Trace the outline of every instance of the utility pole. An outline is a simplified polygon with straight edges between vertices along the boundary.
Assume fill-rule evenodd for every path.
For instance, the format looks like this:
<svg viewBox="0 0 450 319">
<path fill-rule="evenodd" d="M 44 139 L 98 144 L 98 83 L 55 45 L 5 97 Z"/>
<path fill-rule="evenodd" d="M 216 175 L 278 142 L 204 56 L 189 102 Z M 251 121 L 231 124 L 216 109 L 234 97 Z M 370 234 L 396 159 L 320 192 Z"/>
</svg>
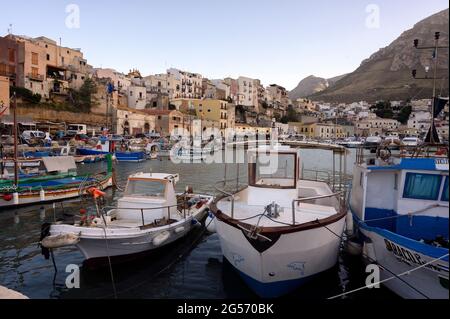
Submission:
<svg viewBox="0 0 450 319">
<path fill-rule="evenodd" d="M 431 144 L 435 143 L 434 136 L 435 119 L 434 118 L 436 98 L 436 83 L 437 79 L 438 57 L 438 49 L 448 49 L 448 46 L 439 46 L 440 32 L 435 32 L 434 39 L 434 46 L 427 46 L 419 47 L 419 40 L 415 39 L 413 43 L 415 48 L 419 50 L 428 50 L 432 49 L 434 53 L 433 54 L 434 61 L 433 80 L 433 88 L 432 99 L 431 112 L 430 135 L 430 140 Z M 412 73 L 413 79 L 420 79 L 429 80 L 427 74 L 423 77 L 417 77 L 417 70 L 413 68 Z M 426 67 L 424 72 L 428 73 L 428 68 Z"/>
</svg>

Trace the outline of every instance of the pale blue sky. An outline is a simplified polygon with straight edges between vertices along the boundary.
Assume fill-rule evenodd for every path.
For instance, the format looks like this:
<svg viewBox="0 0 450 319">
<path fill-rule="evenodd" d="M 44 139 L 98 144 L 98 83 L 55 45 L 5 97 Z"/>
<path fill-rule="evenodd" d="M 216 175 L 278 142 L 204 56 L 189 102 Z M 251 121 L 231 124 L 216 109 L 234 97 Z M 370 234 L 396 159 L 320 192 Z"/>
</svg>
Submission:
<svg viewBox="0 0 450 319">
<path fill-rule="evenodd" d="M 131 0 L 127 1 L 111 0 L 26 0 L 2 1 L 0 15 L 0 35 L 6 34 L 9 24 L 13 23 L 13 33 L 34 36 L 44 35 L 54 39 L 62 38 L 62 45 L 82 49 L 89 63 L 97 67 L 111 67 L 123 72 L 136 67 L 145 75 L 164 72 L 169 66 L 200 73 L 210 78 L 236 77 L 240 75 L 261 79 L 264 85 L 276 83 L 291 89 L 304 77 L 312 74 L 323 77 L 331 77 L 352 71 L 359 66 L 360 62 L 378 49 L 387 45 L 415 23 L 428 16 L 448 7 L 448 0 L 309 0 L 193 0 L 189 1 L 167 0 Z M 72 3 L 80 7 L 80 29 L 70 29 L 66 27 L 66 6 Z M 380 9 L 380 28 L 366 28 L 366 7 L 370 4 L 377 4 Z"/>
</svg>

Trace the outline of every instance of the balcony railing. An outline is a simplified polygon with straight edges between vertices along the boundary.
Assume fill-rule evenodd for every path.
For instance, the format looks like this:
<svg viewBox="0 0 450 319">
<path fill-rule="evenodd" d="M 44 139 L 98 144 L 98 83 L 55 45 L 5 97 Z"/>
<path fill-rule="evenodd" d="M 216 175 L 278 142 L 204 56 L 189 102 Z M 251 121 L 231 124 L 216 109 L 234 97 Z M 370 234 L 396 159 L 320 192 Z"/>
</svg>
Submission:
<svg viewBox="0 0 450 319">
<path fill-rule="evenodd" d="M 39 74 L 28 73 L 27 76 L 30 80 L 40 81 L 44 81 L 45 77 L 43 76 L 45 75 Z"/>
<path fill-rule="evenodd" d="M 11 78 L 15 78 L 16 76 L 16 74 L 11 72 L 5 71 L 0 71 L 0 76 L 8 77 Z"/>
</svg>

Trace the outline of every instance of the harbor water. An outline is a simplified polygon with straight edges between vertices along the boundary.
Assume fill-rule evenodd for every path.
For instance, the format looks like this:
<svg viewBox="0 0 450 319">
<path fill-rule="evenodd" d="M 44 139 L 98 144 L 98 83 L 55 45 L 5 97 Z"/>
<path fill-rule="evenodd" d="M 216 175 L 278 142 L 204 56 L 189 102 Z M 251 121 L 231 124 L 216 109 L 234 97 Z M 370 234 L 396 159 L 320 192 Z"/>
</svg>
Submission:
<svg viewBox="0 0 450 319">
<path fill-rule="evenodd" d="M 61 248 L 54 251 L 55 269 L 51 259 L 45 260 L 38 245 L 41 227 L 44 222 L 77 214 L 80 207 L 80 202 L 63 202 L 61 203 L 25 207 L 18 209 L 3 209 L 0 213 L 0 284 L 20 292 L 31 298 L 90 298 L 180 298 L 184 299 L 197 298 L 257 298 L 222 256 L 219 240 L 216 234 L 210 234 L 199 228 L 181 242 L 163 251 L 122 264 L 112 264 L 113 281 L 108 267 L 94 269 L 83 264 L 82 254 L 74 247 Z M 197 193 L 215 194 L 214 183 L 224 178 L 225 164 L 176 164 L 167 159 L 133 163 L 120 163 L 116 165 L 117 179 L 120 186 L 125 186 L 128 175 L 138 172 L 180 173 L 180 181 L 177 185 L 177 190 L 182 192 L 188 184 Z M 314 280 L 301 287 L 285 298 L 324 299 L 365 285 L 365 267 L 359 258 L 342 253 L 337 266 Z M 302 154 L 303 166 L 312 170 L 331 171 L 332 167 L 330 152 L 314 150 L 303 150 Z M 382 287 L 378 289 L 368 289 L 343 297 L 353 299 L 396 298 L 393 294 Z M 66 285 L 66 279 L 70 272 L 65 272 L 68 265 L 80 265 L 80 287 L 69 289 Z M 79 173 L 96 173 L 106 169 L 106 162 L 79 165 Z M 113 205 L 121 195 L 119 190 L 107 189 L 107 205 Z M 347 171 L 350 175 L 355 159 L 355 151 L 351 150 L 346 160 Z M 227 179 L 236 178 L 236 165 L 227 165 Z M 246 181 L 246 164 L 239 164 L 239 176 L 241 183 Z M 92 203 L 86 203 L 88 209 L 93 209 Z"/>
</svg>

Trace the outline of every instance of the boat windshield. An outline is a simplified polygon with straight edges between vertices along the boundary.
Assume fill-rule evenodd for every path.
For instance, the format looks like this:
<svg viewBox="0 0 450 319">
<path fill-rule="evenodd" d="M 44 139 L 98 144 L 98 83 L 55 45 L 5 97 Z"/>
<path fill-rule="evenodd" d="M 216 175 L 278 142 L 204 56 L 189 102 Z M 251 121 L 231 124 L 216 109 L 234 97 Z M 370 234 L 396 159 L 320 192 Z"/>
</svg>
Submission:
<svg viewBox="0 0 450 319">
<path fill-rule="evenodd" d="M 274 188 L 296 188 L 296 154 L 292 153 L 286 153 L 268 154 L 260 153 L 257 156 L 253 154 L 249 164 L 249 184 L 252 186 Z"/>
<path fill-rule="evenodd" d="M 125 196 L 137 196 L 142 197 L 146 196 L 157 197 L 164 197 L 165 191 L 165 183 L 159 181 L 139 179 L 130 179 L 125 191 Z"/>
</svg>

